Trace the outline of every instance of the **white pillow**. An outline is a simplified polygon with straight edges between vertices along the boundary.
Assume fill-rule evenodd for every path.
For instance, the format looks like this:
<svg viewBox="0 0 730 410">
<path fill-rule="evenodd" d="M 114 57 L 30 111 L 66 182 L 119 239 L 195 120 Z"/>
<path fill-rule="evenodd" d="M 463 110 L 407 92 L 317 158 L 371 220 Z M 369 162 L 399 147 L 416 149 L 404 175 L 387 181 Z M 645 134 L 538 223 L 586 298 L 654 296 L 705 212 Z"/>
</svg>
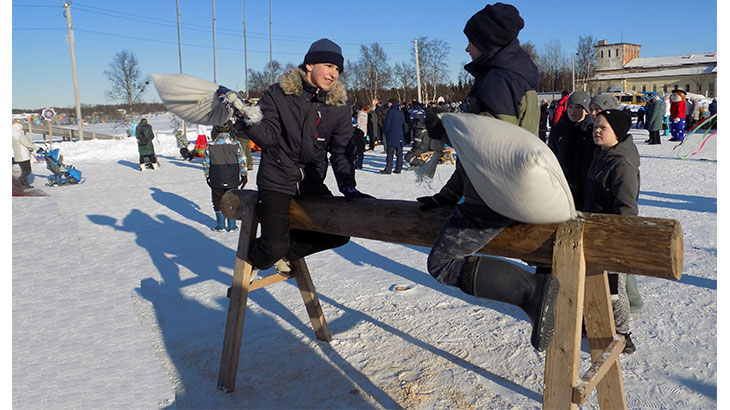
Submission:
<svg viewBox="0 0 730 410">
<path fill-rule="evenodd" d="M 482 115 L 462 113 L 444 113 L 439 115 L 447 132 L 448 137 L 475 189 L 485 203 L 496 212 L 520 222 L 538 224 L 559 223 L 577 216 L 570 189 L 557 159 L 551 150 L 539 138 L 523 128 L 498 119 Z"/>
</svg>

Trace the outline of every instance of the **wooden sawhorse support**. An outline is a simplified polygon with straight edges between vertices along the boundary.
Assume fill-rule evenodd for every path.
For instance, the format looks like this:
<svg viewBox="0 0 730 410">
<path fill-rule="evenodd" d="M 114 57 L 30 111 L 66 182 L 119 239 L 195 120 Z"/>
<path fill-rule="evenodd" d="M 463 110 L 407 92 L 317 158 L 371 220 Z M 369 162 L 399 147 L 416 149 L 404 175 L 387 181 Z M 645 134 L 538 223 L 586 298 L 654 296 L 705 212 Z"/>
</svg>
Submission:
<svg viewBox="0 0 730 410">
<path fill-rule="evenodd" d="M 227 321 L 219 371 L 218 384 L 218 389 L 229 392 L 234 391 L 238 366 L 248 292 L 295 277 L 296 281 L 308 313 L 316 336 L 319 340 L 330 342 L 332 337 L 325 319 L 304 257 L 292 263 L 292 271 L 290 276 L 285 276 L 277 273 L 251 281 L 253 267 L 248 261 L 248 251 L 251 240 L 255 238 L 257 230 L 258 220 L 254 210 L 257 195 L 249 195 L 243 208 L 249 210 L 242 215 L 242 224 L 240 232 L 232 285 L 228 292 L 229 302 Z"/>
<path fill-rule="evenodd" d="M 683 245 L 681 228 L 677 220 L 597 214 L 586 214 L 584 219 L 577 219 L 558 224 L 533 225 L 517 224 L 505 229 L 478 253 L 521 259 L 532 263 L 551 264 L 561 284 L 555 311 L 555 336 L 546 356 L 545 381 L 543 407 L 547 409 L 572 409 L 582 404 L 596 388 L 601 408 L 627 408 L 619 357 L 626 341 L 615 332 L 606 271 L 628 272 L 639 275 L 678 280 L 682 271 Z M 416 201 L 355 199 L 345 204 L 344 198 L 313 196 L 294 200 L 290 208 L 290 224 L 292 228 L 410 245 L 430 247 L 452 209 L 447 207 L 429 211 L 432 224 L 423 224 Z M 248 292 L 288 278 L 275 274 L 250 283 L 252 267 L 246 262 L 250 241 L 256 235 L 257 222 L 253 211 L 257 196 L 256 190 L 231 190 L 223 196 L 221 207 L 225 216 L 242 220 L 227 319 L 218 383 L 220 390 L 234 391 L 239 357 L 244 316 Z M 326 341 L 332 340 L 304 259 L 293 262 L 293 275 L 296 279 L 318 339 Z M 580 368 L 581 326 L 584 318 L 593 365 L 581 379 L 578 375 Z M 369 215 L 369 218 L 351 218 L 353 214 Z"/>
</svg>

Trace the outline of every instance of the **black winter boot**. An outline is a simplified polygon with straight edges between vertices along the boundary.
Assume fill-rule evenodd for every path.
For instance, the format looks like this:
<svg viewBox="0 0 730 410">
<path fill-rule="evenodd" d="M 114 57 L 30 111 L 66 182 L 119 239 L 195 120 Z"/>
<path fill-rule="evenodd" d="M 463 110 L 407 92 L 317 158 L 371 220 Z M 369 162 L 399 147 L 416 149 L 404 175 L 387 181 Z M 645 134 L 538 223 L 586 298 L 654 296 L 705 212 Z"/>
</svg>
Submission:
<svg viewBox="0 0 730 410">
<path fill-rule="evenodd" d="M 554 308 L 559 288 L 559 283 L 556 277 L 551 274 L 533 275 L 516 265 L 500 259 L 472 256 L 467 259 L 460 276 L 460 287 L 464 292 L 479 297 L 507 303 L 518 306 L 526 312 L 532 324 L 531 344 L 538 351 L 545 351 L 551 342 L 554 334 Z"/>
</svg>

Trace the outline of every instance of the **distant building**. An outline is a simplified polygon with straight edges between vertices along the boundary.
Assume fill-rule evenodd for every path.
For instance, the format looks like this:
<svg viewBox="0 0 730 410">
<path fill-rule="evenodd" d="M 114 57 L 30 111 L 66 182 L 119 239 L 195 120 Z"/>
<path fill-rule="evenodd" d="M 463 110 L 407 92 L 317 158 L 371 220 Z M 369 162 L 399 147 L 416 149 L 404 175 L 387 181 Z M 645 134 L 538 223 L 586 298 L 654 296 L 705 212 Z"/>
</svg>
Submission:
<svg viewBox="0 0 730 410">
<path fill-rule="evenodd" d="M 606 40 L 601 40 L 595 45 L 596 55 L 596 65 L 594 75 L 584 82 L 576 79 L 576 88 L 585 90 L 591 95 L 606 92 L 618 93 L 647 92 L 668 93 L 677 88 L 710 98 L 717 98 L 717 52 L 689 54 L 675 56 L 640 58 L 641 45 L 626 43 L 607 44 Z"/>
</svg>

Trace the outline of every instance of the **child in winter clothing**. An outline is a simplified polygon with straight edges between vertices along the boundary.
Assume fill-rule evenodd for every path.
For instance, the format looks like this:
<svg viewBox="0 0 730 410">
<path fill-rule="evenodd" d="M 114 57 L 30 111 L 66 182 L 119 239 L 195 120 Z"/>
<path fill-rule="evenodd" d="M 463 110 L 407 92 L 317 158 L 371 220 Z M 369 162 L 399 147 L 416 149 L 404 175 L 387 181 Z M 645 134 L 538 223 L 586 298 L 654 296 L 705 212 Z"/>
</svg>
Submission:
<svg viewBox="0 0 730 410">
<path fill-rule="evenodd" d="M 156 157 L 154 147 L 152 140 L 154 139 L 154 133 L 151 126 L 145 118 L 142 118 L 139 124 L 136 128 L 135 135 L 138 142 L 138 150 L 140 157 L 140 170 L 145 171 L 145 163 L 148 162 L 151 168 L 156 169 L 160 167 Z"/>
<path fill-rule="evenodd" d="M 549 147 L 557 157 L 572 193 L 576 210 L 583 211 L 583 204 L 585 179 L 596 147 L 592 135 L 592 124 L 589 114 L 589 99 L 588 94 L 582 91 L 576 91 L 567 99 L 567 111 L 550 131 L 548 143 Z"/>
<path fill-rule="evenodd" d="M 357 123 L 353 119 L 353 132 L 352 137 L 347 149 L 349 153 L 349 156 L 353 158 L 353 164 L 357 170 L 363 168 L 364 155 L 366 148 L 367 141 L 364 133 Z"/>
<path fill-rule="evenodd" d="M 230 135 L 230 124 L 227 122 L 214 128 L 215 139 L 210 143 L 206 145 L 202 163 L 206 181 L 211 189 L 211 194 L 214 211 L 216 215 L 216 224 L 213 229 L 217 231 L 237 231 L 236 219 L 226 219 L 221 211 L 220 203 L 223 195 L 229 190 L 239 187 L 243 188 L 248 181 L 245 157 L 241 144 Z"/>
<path fill-rule="evenodd" d="M 674 90 L 673 94 L 670 97 L 671 104 L 670 107 L 670 129 L 671 137 L 668 141 L 683 141 L 684 137 L 684 133 L 686 113 L 686 93 L 681 90 Z"/>
<path fill-rule="evenodd" d="M 441 283 L 460 287 L 465 293 L 518 306 L 526 313 L 532 323 L 531 344 L 540 352 L 548 348 L 554 333 L 554 307 L 559 287 L 557 279 L 551 274 L 532 274 L 518 266 L 502 259 L 474 255 L 477 251 L 515 221 L 492 210 L 478 194 L 459 159 L 457 159 L 456 170 L 446 185 L 436 195 L 417 198 L 423 211 L 442 206 L 458 204 L 441 229 L 428 257 L 427 266 L 429 273 Z M 491 116 L 525 128 L 538 138 L 539 111 L 536 89 L 539 78 L 538 68 L 520 45 L 517 36 L 525 24 L 515 7 L 501 3 L 485 6 L 467 21 L 464 32 L 469 42 L 466 49 L 473 60 L 464 67 L 476 79 L 465 100 L 464 111 Z M 428 111 L 426 120 L 430 138 L 444 138 L 445 130 L 436 114 Z"/>
<path fill-rule="evenodd" d="M 586 212 L 626 215 L 638 215 L 638 197 L 640 185 L 640 175 L 639 171 L 640 157 L 632 138 L 628 133 L 631 127 L 631 117 L 620 110 L 605 110 L 598 113 L 593 134 L 595 143 L 601 148 L 597 151 L 589 170 L 586 182 L 584 208 Z M 626 273 L 609 272 L 609 279 L 616 331 L 626 337 L 626 346 L 623 352 L 629 354 L 636 350 L 630 337 L 629 314 L 630 307 L 626 287 Z"/>
<path fill-rule="evenodd" d="M 621 110 L 617 98 L 611 95 L 603 93 L 597 95 L 592 99 L 589 107 L 593 124 L 595 124 L 598 113 L 604 110 Z M 626 290 L 629 300 L 630 307 L 632 313 L 639 312 L 643 306 L 642 298 L 638 290 L 636 276 L 632 274 L 626 274 Z"/>
<path fill-rule="evenodd" d="M 248 106 L 238 113 L 240 118 L 236 123 L 240 130 L 262 149 L 257 177 L 258 197 L 256 208 L 261 226 L 261 236 L 253 241 L 248 254 L 251 264 L 258 269 L 267 269 L 279 261 L 291 262 L 311 254 L 344 245 L 350 237 L 290 229 L 289 214 L 290 202 L 297 196 L 332 194 L 324 182 L 328 166 L 328 156 L 339 189 L 347 199 L 371 197 L 356 190 L 354 167 L 345 149 L 351 140 L 353 131 L 351 114 L 344 85 L 337 81 L 343 68 L 344 60 L 340 46 L 327 39 L 320 39 L 311 45 L 302 64 L 285 72 L 276 84 L 271 85 L 262 96 L 258 106 Z"/>
</svg>

